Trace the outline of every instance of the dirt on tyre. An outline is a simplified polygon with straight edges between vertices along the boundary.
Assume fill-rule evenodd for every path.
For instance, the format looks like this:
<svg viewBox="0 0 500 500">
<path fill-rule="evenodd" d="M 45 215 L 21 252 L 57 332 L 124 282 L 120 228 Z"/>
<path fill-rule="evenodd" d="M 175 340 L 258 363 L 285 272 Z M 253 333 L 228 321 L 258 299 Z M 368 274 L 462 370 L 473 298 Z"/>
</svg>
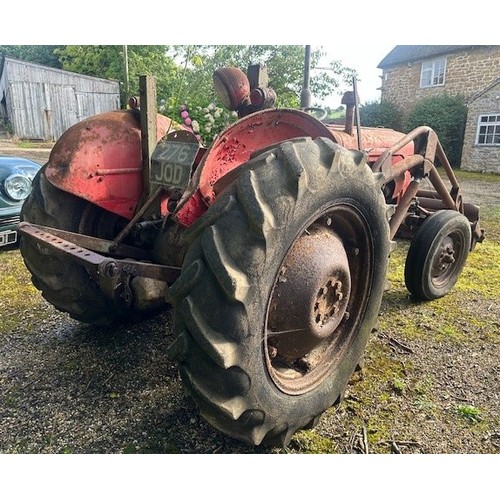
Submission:
<svg viewBox="0 0 500 500">
<path fill-rule="evenodd" d="M 126 321 L 132 318 L 132 311 L 117 304 L 103 294 L 96 283 L 91 279 L 84 267 L 58 253 L 39 245 L 27 238 L 20 237 L 20 250 L 26 265 L 32 276 L 32 282 L 42 293 L 43 297 L 60 311 L 65 312 L 78 321 L 99 325 L 105 325 L 121 321 Z M 23 205 L 21 213 L 21 220 L 35 224 L 103 238 L 113 238 L 124 222 L 118 217 L 82 199 L 58 189 L 47 180 L 44 166 L 34 178 L 31 193 Z"/>
<path fill-rule="evenodd" d="M 320 415 L 341 396 L 362 355 L 377 318 L 385 285 L 390 242 L 386 207 L 379 183 L 361 153 L 349 151 L 324 138 L 303 138 L 284 142 L 251 158 L 235 182 L 224 191 L 206 213 L 187 233 L 190 244 L 180 277 L 170 289 L 175 315 L 175 339 L 169 350 L 170 357 L 178 362 L 182 380 L 207 421 L 227 435 L 253 444 L 286 445 L 296 431 L 314 424 Z"/>
<path fill-rule="evenodd" d="M 466 216 L 454 210 L 442 210 L 431 215 L 424 221 L 410 244 L 405 265 L 405 283 L 408 290 L 416 300 L 432 300 L 440 298 L 447 294 L 456 283 L 466 262 L 471 246 L 471 226 Z"/>
</svg>

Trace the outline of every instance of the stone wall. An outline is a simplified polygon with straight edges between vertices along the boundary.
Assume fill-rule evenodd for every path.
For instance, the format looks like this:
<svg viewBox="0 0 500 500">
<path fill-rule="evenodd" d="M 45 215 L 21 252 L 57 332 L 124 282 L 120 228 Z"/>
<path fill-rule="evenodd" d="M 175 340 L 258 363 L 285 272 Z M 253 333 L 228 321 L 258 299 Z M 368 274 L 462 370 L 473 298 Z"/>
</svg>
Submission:
<svg viewBox="0 0 500 500">
<path fill-rule="evenodd" d="M 445 92 L 453 95 L 462 94 L 466 100 L 485 88 L 500 75 L 500 46 L 476 46 L 465 51 L 445 55 L 446 61 L 445 85 L 440 86 L 420 88 L 421 61 L 412 62 L 397 67 L 384 69 L 382 77 L 381 98 L 384 101 L 389 101 L 396 105 L 403 113 L 407 113 L 416 102 L 425 97 Z"/>
<path fill-rule="evenodd" d="M 500 113 L 500 82 L 499 82 L 470 103 L 468 107 L 468 112 L 462 152 L 461 169 L 473 171 L 490 172 L 500 173 L 500 145 L 475 145 L 479 116 L 485 114 Z"/>
</svg>

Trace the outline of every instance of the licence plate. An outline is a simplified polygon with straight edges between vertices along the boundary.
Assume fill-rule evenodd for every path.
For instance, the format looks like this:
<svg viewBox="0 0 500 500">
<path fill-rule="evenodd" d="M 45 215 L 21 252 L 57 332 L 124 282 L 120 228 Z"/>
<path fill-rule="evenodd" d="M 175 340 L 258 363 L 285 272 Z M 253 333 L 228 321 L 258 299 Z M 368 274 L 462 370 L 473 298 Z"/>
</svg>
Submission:
<svg viewBox="0 0 500 500">
<path fill-rule="evenodd" d="M 192 134 L 179 131 L 168 134 L 167 138 L 159 142 L 152 155 L 151 162 L 150 183 L 171 187 L 184 188 L 188 185 L 191 175 L 191 170 L 197 155 L 199 148 L 199 144 Z"/>
<path fill-rule="evenodd" d="M 3 246 L 12 244 L 17 242 L 17 232 L 15 231 L 7 231 L 0 233 L 0 246 Z"/>
</svg>

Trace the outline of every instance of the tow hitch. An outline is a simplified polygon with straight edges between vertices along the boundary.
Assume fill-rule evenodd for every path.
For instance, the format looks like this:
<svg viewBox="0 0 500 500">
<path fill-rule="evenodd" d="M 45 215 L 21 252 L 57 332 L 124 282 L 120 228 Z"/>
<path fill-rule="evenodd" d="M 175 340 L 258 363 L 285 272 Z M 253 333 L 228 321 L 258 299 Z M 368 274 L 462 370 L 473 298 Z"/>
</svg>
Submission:
<svg viewBox="0 0 500 500">
<path fill-rule="evenodd" d="M 83 266 L 105 295 L 120 305 L 140 310 L 146 310 L 166 302 L 165 294 L 169 283 L 173 283 L 180 274 L 180 268 L 139 261 L 134 259 L 143 259 L 149 256 L 149 252 L 124 245 L 117 246 L 115 251 L 111 253 L 111 248 L 115 248 L 112 241 L 92 237 L 28 223 L 24 221 L 18 225 L 18 230 L 21 235 L 32 239 L 38 244 L 43 255 L 43 247 L 49 248 L 62 254 Z M 102 255 L 107 253 L 112 255 Z"/>
</svg>

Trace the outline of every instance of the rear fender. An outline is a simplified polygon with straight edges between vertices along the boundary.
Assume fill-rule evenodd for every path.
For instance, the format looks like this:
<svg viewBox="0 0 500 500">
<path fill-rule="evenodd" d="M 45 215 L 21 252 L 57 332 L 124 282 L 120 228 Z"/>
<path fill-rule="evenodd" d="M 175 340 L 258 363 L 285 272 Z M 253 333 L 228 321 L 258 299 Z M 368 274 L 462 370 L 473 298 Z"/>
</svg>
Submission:
<svg viewBox="0 0 500 500">
<path fill-rule="evenodd" d="M 176 220 L 183 226 L 190 226 L 214 202 L 217 196 L 216 184 L 224 177 L 235 179 L 236 173 L 228 175 L 238 167 L 246 163 L 252 155 L 275 144 L 298 137 L 325 137 L 336 140 L 326 126 L 309 114 L 299 110 L 289 109 L 267 109 L 249 115 L 230 126 L 217 137 L 197 168 L 189 186 L 188 191 L 181 201 L 175 215 Z"/>
<path fill-rule="evenodd" d="M 120 216 L 131 219 L 135 212 L 143 191 L 141 133 L 137 111 L 123 110 L 100 114 L 82 121 L 69 128 L 54 145 L 45 169 L 46 178 L 55 186 L 62 190 L 73 194 Z M 157 140 L 161 139 L 168 131 L 172 123 L 172 128 L 180 127 L 168 118 L 157 114 Z"/>
</svg>

